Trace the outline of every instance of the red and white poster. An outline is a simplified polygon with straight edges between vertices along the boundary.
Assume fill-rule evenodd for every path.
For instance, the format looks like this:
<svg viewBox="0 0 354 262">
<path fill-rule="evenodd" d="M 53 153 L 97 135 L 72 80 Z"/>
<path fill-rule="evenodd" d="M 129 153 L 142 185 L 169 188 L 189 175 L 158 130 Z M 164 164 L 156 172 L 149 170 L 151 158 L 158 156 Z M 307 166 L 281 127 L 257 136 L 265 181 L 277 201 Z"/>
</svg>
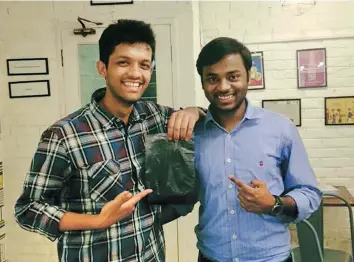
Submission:
<svg viewBox="0 0 354 262">
<path fill-rule="evenodd" d="M 314 49 L 298 50 L 297 53 L 298 88 L 315 87 L 327 87 L 326 56 L 326 48 L 320 48 L 318 49 Z"/>
</svg>

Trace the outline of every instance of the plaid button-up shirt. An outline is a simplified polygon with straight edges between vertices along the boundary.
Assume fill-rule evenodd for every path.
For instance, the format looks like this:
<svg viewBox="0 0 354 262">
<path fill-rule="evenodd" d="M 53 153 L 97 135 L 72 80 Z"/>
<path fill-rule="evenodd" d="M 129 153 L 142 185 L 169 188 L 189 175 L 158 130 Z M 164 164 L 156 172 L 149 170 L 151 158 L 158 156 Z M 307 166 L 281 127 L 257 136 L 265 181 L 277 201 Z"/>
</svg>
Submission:
<svg viewBox="0 0 354 262">
<path fill-rule="evenodd" d="M 115 262 L 142 261 L 160 262 L 165 261 L 165 250 L 162 226 L 159 222 L 161 206 L 150 206 L 144 198 L 137 205 L 132 215 L 103 230 L 66 231 L 59 232 L 59 221 L 66 211 L 85 214 L 99 214 L 103 205 L 125 190 L 129 190 L 133 195 L 146 189 L 139 178 L 144 170 L 144 134 L 165 133 L 167 129 L 167 122 L 172 112 L 171 108 L 161 106 L 151 102 L 140 101 L 135 104 L 127 125 L 107 112 L 98 105 L 98 101 L 103 98 L 106 89 L 100 89 L 93 94 L 93 98 L 91 103 L 48 128 L 42 135 L 24 184 L 23 192 L 16 204 L 15 211 L 15 217 L 20 226 L 27 230 L 40 233 L 44 235 L 53 241 L 58 240 L 58 255 L 61 262 Z"/>
</svg>

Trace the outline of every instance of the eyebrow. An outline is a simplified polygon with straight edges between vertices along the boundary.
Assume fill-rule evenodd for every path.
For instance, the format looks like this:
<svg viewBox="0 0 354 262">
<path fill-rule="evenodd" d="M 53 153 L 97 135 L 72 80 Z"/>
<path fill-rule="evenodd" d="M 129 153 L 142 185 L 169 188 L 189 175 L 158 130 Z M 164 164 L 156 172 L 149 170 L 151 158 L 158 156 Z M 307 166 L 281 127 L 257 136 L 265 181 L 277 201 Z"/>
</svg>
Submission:
<svg viewBox="0 0 354 262">
<path fill-rule="evenodd" d="M 118 56 L 113 59 L 125 59 L 130 60 L 131 58 L 127 56 Z M 141 62 L 147 62 L 152 63 L 152 61 L 148 59 L 145 59 Z"/>
<path fill-rule="evenodd" d="M 237 73 L 241 73 L 241 71 L 236 69 L 237 70 L 233 70 L 226 73 L 227 74 Z M 215 73 L 210 72 L 209 74 L 208 72 L 206 76 L 216 76 L 219 74 Z"/>
</svg>

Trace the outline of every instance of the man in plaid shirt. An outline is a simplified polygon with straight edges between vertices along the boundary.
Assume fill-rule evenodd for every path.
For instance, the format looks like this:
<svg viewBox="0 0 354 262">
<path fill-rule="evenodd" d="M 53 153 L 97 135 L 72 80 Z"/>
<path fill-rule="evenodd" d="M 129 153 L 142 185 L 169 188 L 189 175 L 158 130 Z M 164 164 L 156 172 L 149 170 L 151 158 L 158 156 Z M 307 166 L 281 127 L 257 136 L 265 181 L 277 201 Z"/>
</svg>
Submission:
<svg viewBox="0 0 354 262">
<path fill-rule="evenodd" d="M 27 230 L 42 234 L 53 241 L 58 240 L 58 259 L 63 262 L 119 262 L 138 261 L 165 262 L 165 252 L 163 230 L 160 222 L 161 206 L 150 206 L 144 197 L 152 191 L 145 188 L 140 179 L 144 169 L 144 134 L 168 133 L 170 139 L 189 139 L 196 122 L 204 113 L 196 108 L 188 108 L 175 112 L 170 108 L 150 102 L 144 102 L 140 100 L 150 81 L 155 49 L 155 38 L 151 27 L 143 22 L 131 20 L 122 20 L 106 28 L 99 41 L 100 59 L 97 63 L 97 70 L 106 80 L 106 88 L 99 89 L 93 94 L 91 103 L 49 127 L 42 135 L 25 181 L 23 191 L 15 206 L 15 217 L 20 226 Z"/>
</svg>

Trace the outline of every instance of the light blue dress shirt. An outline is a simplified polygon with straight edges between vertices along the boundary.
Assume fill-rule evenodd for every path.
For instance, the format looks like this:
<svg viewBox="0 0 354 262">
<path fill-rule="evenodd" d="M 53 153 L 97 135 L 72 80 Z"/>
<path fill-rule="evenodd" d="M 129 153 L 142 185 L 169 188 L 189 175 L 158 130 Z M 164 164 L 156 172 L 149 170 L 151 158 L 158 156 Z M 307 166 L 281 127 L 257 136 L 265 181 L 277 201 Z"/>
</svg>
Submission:
<svg viewBox="0 0 354 262">
<path fill-rule="evenodd" d="M 248 184 L 255 179 L 265 182 L 270 192 L 274 195 L 289 195 L 296 201 L 298 209 L 298 216 L 293 222 L 295 223 L 309 217 L 320 205 L 322 194 L 317 188 L 317 183 L 305 149 L 296 127 L 292 122 L 285 117 L 260 108 L 254 107 L 248 103 L 244 119 L 229 133 L 215 121 L 209 111 L 204 122 L 199 122 L 195 129 L 195 163 L 202 182 L 201 203 L 199 213 L 199 223 L 195 229 L 198 241 L 197 245 L 199 249 L 206 257 L 219 262 L 280 262 L 287 258 L 291 250 L 290 233 L 285 220 L 265 214 L 257 214 L 245 211 L 240 205 L 237 195 L 237 189 L 234 183 L 228 179 L 228 175 L 232 175 Z"/>
</svg>

